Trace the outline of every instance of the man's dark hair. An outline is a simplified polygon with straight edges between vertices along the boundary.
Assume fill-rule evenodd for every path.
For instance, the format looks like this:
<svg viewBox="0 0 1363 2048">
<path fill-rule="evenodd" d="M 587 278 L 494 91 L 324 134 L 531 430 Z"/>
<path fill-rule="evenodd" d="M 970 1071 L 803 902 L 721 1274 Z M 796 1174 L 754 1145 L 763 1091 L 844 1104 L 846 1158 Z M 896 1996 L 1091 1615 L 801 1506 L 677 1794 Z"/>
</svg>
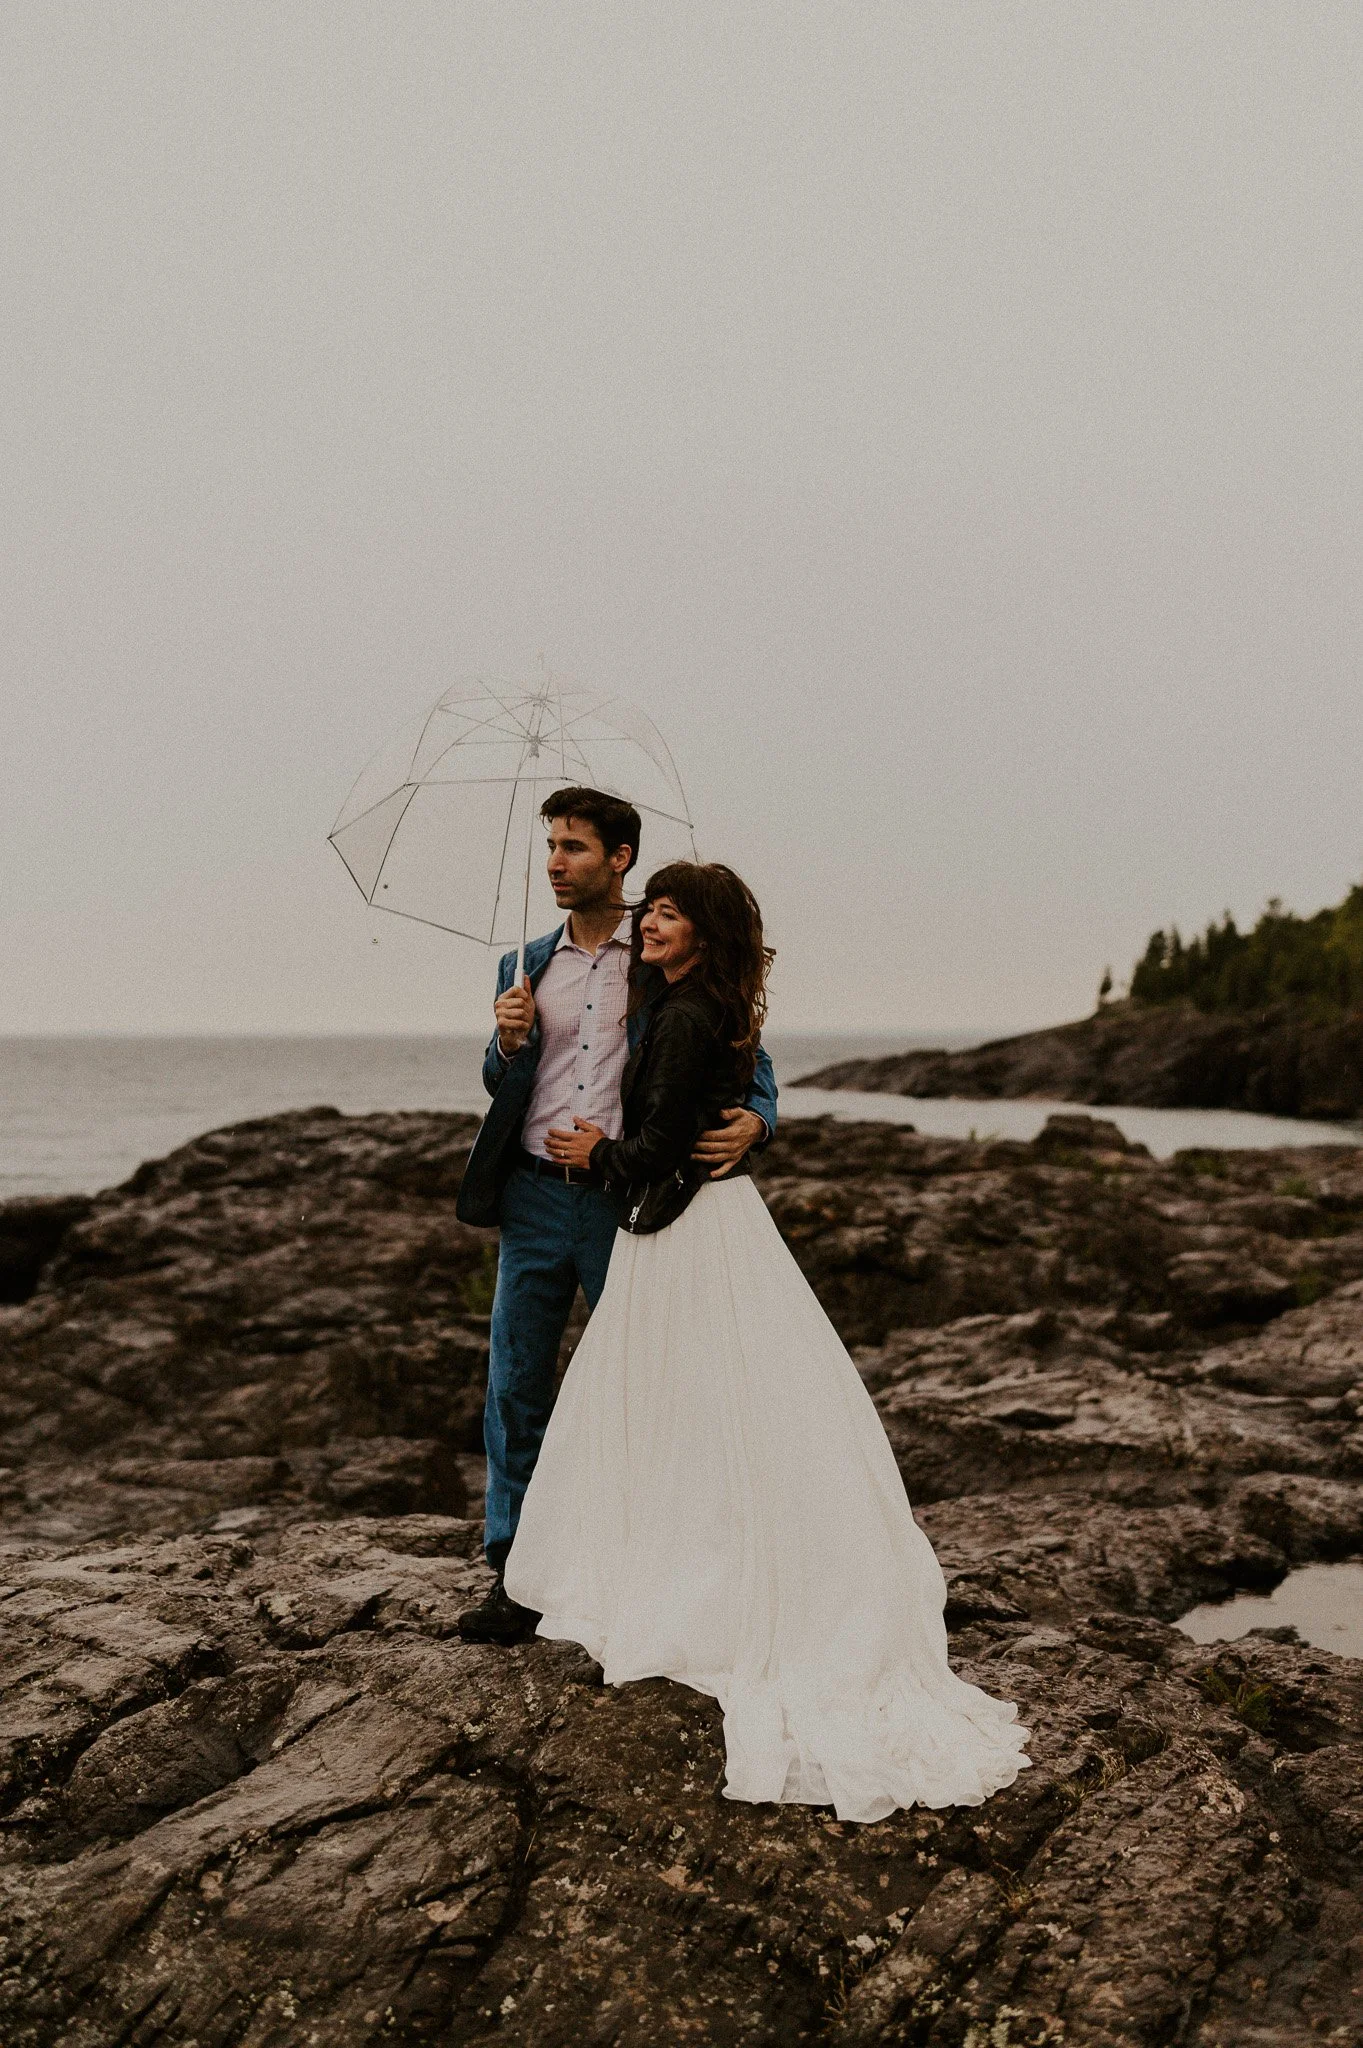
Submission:
<svg viewBox="0 0 1363 2048">
<path fill-rule="evenodd" d="M 547 822 L 560 818 L 575 817 L 592 825 L 600 838 L 607 856 L 625 844 L 630 850 L 630 859 L 625 873 L 637 862 L 642 828 L 640 816 L 634 807 L 622 799 L 589 787 L 567 787 L 552 793 L 541 806 L 541 816 Z"/>
</svg>

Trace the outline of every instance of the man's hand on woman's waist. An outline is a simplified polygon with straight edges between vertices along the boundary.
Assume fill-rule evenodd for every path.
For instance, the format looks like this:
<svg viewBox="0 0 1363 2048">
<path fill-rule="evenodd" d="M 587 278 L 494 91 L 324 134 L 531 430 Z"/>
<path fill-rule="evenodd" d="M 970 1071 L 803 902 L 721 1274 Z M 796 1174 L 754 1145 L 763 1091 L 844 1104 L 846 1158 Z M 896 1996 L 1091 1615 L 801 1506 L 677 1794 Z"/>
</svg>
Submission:
<svg viewBox="0 0 1363 2048">
<path fill-rule="evenodd" d="M 740 1107 L 722 1110 L 723 1126 L 702 1132 L 691 1158 L 709 1168 L 711 1178 L 719 1178 L 730 1172 L 754 1145 L 759 1143 L 769 1134 L 765 1120 L 755 1112 Z"/>
</svg>

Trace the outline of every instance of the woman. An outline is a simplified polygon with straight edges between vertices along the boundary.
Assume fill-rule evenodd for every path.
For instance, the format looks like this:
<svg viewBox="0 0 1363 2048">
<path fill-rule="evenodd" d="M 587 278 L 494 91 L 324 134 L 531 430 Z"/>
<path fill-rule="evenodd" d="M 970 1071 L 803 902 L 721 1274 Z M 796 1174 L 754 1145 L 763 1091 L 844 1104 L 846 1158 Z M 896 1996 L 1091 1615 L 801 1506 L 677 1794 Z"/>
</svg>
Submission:
<svg viewBox="0 0 1363 2048">
<path fill-rule="evenodd" d="M 541 1614 L 538 1634 L 583 1643 L 613 1683 L 663 1675 L 715 1696 L 723 1708 L 729 1798 L 832 1804 L 840 1820 L 875 1821 L 901 1806 L 978 1805 L 1029 1765 L 1015 1708 L 960 1680 L 948 1667 L 943 1573 L 911 1512 L 890 1446 L 868 1393 L 741 1165 L 728 1179 L 706 1179 L 690 1163 L 695 1140 L 746 1087 L 763 1018 L 768 963 L 758 905 L 739 878 L 722 865 L 673 864 L 650 878 L 634 948 L 666 982 L 623 1080 L 624 1136 L 612 1141 L 587 1122 L 550 1137 L 556 1158 L 598 1171 L 621 1200 L 623 1218 L 604 1292 L 560 1389 L 505 1569 L 508 1594 Z"/>
</svg>

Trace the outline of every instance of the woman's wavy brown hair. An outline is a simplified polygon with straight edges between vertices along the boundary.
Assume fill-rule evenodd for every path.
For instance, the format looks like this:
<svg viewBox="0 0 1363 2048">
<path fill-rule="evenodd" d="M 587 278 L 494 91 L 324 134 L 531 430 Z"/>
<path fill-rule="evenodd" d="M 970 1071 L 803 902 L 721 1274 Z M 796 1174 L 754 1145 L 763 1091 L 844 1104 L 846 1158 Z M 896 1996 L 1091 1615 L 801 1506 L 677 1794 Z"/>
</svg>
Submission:
<svg viewBox="0 0 1363 2048">
<path fill-rule="evenodd" d="M 740 1080 L 745 1087 L 752 1081 L 761 1031 L 767 1012 L 766 980 L 775 952 L 764 944 L 761 911 L 750 889 L 734 871 L 722 864 L 679 861 L 651 874 L 634 917 L 631 978 L 634 1008 L 645 996 L 639 969 L 642 953 L 641 921 L 650 903 L 667 896 L 694 926 L 700 946 L 699 956 L 685 978 L 702 986 L 723 1005 L 732 1035 L 730 1042 L 739 1056 Z"/>
</svg>

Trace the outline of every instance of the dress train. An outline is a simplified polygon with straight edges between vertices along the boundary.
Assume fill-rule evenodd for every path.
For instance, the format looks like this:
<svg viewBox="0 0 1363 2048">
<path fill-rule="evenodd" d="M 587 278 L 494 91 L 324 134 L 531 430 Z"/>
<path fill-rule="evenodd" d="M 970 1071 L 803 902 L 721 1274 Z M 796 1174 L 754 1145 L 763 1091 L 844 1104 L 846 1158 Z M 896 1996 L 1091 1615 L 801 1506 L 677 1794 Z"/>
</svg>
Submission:
<svg viewBox="0 0 1363 2048">
<path fill-rule="evenodd" d="M 661 1675 L 715 1696 L 723 1709 L 729 1798 L 833 1805 L 840 1820 L 874 1821 L 901 1807 L 979 1805 L 1030 1765 L 1017 1709 L 957 1677 L 949 1668 L 942 1569 L 913 1515 L 882 1423 L 848 1354 L 781 1238 L 755 1185 L 747 1176 L 706 1184 L 676 1222 L 654 1235 L 618 1234 L 605 1289 L 560 1389 L 505 1570 L 508 1594 L 543 1614 L 538 1634 L 584 1644 L 612 1684 Z"/>
</svg>

